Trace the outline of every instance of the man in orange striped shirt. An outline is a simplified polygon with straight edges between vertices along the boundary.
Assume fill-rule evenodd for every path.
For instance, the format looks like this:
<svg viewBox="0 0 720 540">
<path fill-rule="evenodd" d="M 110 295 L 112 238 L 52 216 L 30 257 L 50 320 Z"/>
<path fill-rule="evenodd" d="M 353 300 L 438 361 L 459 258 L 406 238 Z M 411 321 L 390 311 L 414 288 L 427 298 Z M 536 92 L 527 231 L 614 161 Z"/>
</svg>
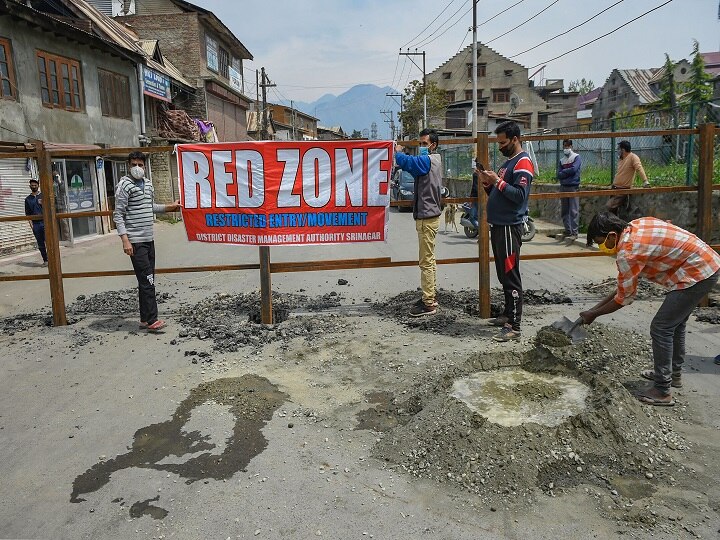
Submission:
<svg viewBox="0 0 720 540">
<path fill-rule="evenodd" d="M 587 239 L 598 243 L 601 250 L 615 255 L 619 273 L 617 289 L 592 308 L 579 314 L 586 324 L 592 323 L 597 317 L 614 312 L 633 301 L 637 291 L 638 278 L 642 277 L 671 289 L 653 320 L 650 328 L 655 369 L 643 371 L 640 375 L 654 381 L 654 385 L 638 394 L 640 401 L 653 405 L 670 406 L 675 404 L 670 387 L 681 387 L 681 372 L 685 354 L 686 321 L 701 299 L 710 292 L 720 276 L 720 256 L 704 242 L 690 232 L 664 221 L 650 217 L 641 218 L 627 223 L 613 214 L 606 212 L 595 215 L 588 228 Z"/>
</svg>

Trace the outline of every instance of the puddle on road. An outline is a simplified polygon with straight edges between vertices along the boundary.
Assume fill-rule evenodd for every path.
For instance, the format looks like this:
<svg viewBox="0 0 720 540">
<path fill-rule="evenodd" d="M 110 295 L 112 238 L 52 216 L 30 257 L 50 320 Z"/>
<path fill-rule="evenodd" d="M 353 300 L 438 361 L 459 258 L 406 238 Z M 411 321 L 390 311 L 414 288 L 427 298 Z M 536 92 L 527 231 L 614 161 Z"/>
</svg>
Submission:
<svg viewBox="0 0 720 540">
<path fill-rule="evenodd" d="M 564 420 L 579 413 L 586 408 L 585 399 L 590 395 L 590 388 L 578 380 L 563 376 L 532 373 L 521 369 L 510 369 L 475 373 L 465 378 L 455 381 L 450 394 L 466 404 L 469 408 L 495 423 L 507 427 L 518 426 L 525 423 L 534 423 L 552 427 L 559 425 Z"/>
<path fill-rule="evenodd" d="M 148 515 L 154 519 L 163 519 L 168 515 L 168 511 L 160 507 L 150 504 L 151 502 L 158 501 L 160 496 L 159 495 L 154 498 L 134 503 L 131 507 L 129 513 L 131 517 L 136 518 L 142 517 L 144 515 Z"/>
<path fill-rule="evenodd" d="M 133 467 L 151 469 L 173 473 L 185 479 L 187 484 L 206 479 L 222 480 L 227 479 L 246 467 L 252 458 L 260 454 L 268 444 L 261 431 L 278 407 L 289 398 L 266 379 L 252 375 L 237 378 L 226 378 L 204 383 L 192 390 L 187 398 L 181 402 L 170 420 L 144 427 L 136 431 L 131 450 L 112 459 L 98 462 L 74 480 L 70 501 L 74 503 L 85 501 L 82 495 L 94 492 L 109 483 L 113 473 Z M 136 503 L 131 507 L 141 514 L 159 515 L 167 511 L 149 504 L 157 498 Z M 207 413 L 216 408 L 225 413 L 215 417 Z"/>
</svg>

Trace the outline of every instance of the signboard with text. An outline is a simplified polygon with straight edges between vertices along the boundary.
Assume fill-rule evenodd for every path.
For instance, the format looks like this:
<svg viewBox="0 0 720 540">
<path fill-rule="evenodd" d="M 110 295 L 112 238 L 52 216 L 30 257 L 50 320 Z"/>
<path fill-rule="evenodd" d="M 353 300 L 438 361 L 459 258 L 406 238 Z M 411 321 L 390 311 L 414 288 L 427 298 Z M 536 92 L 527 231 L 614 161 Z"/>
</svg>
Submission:
<svg viewBox="0 0 720 540">
<path fill-rule="evenodd" d="M 182 145 L 177 146 L 179 178 L 183 219 L 189 240 L 213 243 L 251 245 L 298 245 L 352 243 L 386 240 L 390 181 L 394 144 L 390 141 L 265 141 Z"/>
<path fill-rule="evenodd" d="M 152 97 L 169 102 L 171 101 L 170 78 L 150 68 L 143 66 L 143 93 Z"/>
</svg>

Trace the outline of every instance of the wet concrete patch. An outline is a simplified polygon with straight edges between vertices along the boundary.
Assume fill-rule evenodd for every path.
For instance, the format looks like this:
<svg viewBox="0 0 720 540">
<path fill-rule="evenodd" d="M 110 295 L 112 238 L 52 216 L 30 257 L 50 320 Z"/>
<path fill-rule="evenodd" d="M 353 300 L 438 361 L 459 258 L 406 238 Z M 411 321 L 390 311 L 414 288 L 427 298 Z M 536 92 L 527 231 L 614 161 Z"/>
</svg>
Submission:
<svg viewBox="0 0 720 540">
<path fill-rule="evenodd" d="M 130 451 L 107 461 L 100 461 L 74 480 L 70 502 L 77 503 L 86 500 L 81 496 L 94 492 L 109 483 L 113 473 L 133 467 L 151 469 L 172 473 L 184 478 L 187 484 L 206 479 L 222 480 L 229 478 L 246 467 L 252 458 L 261 453 L 268 444 L 260 429 L 271 419 L 274 412 L 289 397 L 264 378 L 251 375 L 235 378 L 224 378 L 204 383 L 193 389 L 188 397 L 180 403 L 170 420 L 144 427 L 136 431 Z M 213 442 L 208 430 L 200 431 L 197 421 L 191 422 L 194 414 L 209 404 L 225 407 L 234 420 L 230 434 L 223 444 Z M 144 511 L 149 507 L 144 506 L 140 509 Z"/>
<path fill-rule="evenodd" d="M 160 507 L 150 504 L 152 502 L 159 501 L 159 495 L 154 498 L 136 502 L 131 507 L 129 513 L 131 517 L 136 518 L 142 517 L 143 515 L 147 515 L 157 520 L 160 519 L 164 519 L 169 513 L 168 511 Z"/>
</svg>

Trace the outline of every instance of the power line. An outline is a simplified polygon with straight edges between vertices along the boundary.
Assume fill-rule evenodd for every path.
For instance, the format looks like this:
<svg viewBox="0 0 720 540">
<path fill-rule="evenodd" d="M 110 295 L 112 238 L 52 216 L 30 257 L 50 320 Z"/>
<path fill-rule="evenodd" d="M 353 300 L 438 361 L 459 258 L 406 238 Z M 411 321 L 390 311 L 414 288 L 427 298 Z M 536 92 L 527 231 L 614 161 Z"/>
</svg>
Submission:
<svg viewBox="0 0 720 540">
<path fill-rule="evenodd" d="M 452 24 L 446 28 L 439 34 L 432 39 L 429 39 L 443 27 L 441 26 L 432 33 L 426 38 L 422 42 L 415 45 L 416 48 L 420 48 L 425 46 L 437 40 L 449 30 L 457 25 L 466 15 L 472 11 L 473 7 L 472 4 L 470 8 L 466 11 Z M 454 14 L 449 17 L 447 22 L 448 22 L 465 6 L 461 6 Z"/>
<path fill-rule="evenodd" d="M 528 68 L 530 70 L 548 63 L 560 58 L 585 47 L 586 46 L 612 34 L 620 29 L 657 10 L 672 2 L 674 0 L 668 0 L 663 3 L 630 20 L 614 29 L 594 39 L 550 59 L 539 63 Z"/>
<path fill-rule="evenodd" d="M 554 0 L 547 6 L 540 11 L 524 21 L 511 29 L 483 43 L 486 45 L 498 39 L 507 35 L 511 32 L 519 28 L 532 20 L 540 15 L 551 7 L 559 2 L 559 0 Z"/>
<path fill-rule="evenodd" d="M 400 49 L 401 49 L 409 45 L 431 26 L 454 2 L 456 0 L 451 0 L 435 18 L 420 32 L 410 40 L 401 46 Z"/>
</svg>

